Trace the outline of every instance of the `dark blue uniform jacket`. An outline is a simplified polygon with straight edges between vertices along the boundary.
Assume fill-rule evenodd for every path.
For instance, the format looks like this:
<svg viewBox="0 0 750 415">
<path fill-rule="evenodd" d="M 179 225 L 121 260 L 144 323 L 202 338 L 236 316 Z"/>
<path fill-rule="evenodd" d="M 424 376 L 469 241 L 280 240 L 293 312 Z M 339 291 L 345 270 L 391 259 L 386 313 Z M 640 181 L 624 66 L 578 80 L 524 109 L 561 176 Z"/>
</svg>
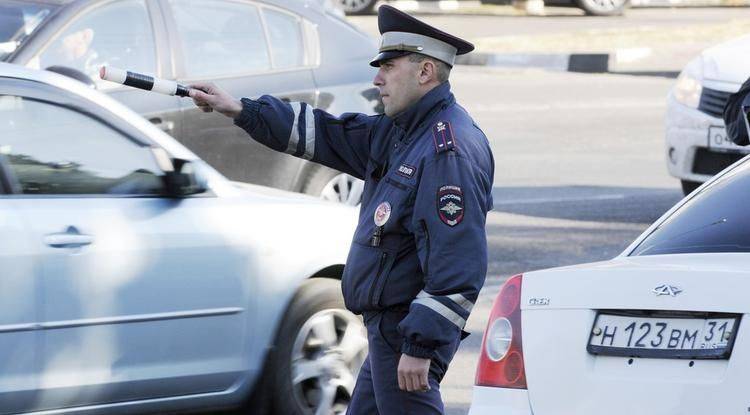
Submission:
<svg viewBox="0 0 750 415">
<path fill-rule="evenodd" d="M 731 95 L 725 107 L 723 115 L 728 135 L 735 144 L 745 146 L 750 144 L 750 137 L 748 137 L 748 133 L 745 121 L 745 116 L 741 107 L 746 106 L 750 107 L 750 78 L 741 86 L 738 92 Z"/>
<path fill-rule="evenodd" d="M 484 281 L 487 267 L 486 214 L 492 207 L 493 159 L 487 138 L 464 109 L 455 102 L 449 83 L 445 82 L 429 92 L 417 103 L 395 118 L 349 113 L 336 117 L 303 103 L 288 103 L 266 95 L 256 100 L 243 99 L 243 111 L 235 122 L 256 140 L 270 148 L 310 160 L 350 174 L 365 181 L 358 226 L 354 235 L 342 281 L 346 307 L 357 314 L 392 308 L 409 309 L 408 315 L 397 326 L 404 339 L 401 352 L 415 357 L 431 357 L 436 348 L 454 342 L 462 335 L 464 326 Z"/>
</svg>

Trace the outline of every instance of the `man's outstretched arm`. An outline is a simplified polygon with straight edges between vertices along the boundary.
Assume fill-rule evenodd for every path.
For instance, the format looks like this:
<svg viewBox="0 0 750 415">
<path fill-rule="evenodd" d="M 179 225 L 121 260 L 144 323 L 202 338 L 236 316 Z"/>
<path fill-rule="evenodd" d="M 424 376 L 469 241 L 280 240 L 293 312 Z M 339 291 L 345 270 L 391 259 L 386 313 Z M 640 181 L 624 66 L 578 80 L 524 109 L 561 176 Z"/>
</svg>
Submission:
<svg viewBox="0 0 750 415">
<path fill-rule="evenodd" d="M 364 178 L 370 151 L 370 134 L 373 127 L 381 120 L 382 116 L 372 116 L 356 113 L 348 113 L 337 117 L 304 103 L 296 102 L 286 102 L 271 96 L 265 95 L 256 100 L 244 98 L 239 101 L 212 83 L 197 83 L 191 85 L 190 96 L 201 110 L 205 112 L 216 111 L 233 119 L 235 124 L 246 131 L 253 139 L 275 150 L 313 161 L 350 174 L 359 178 Z"/>
</svg>

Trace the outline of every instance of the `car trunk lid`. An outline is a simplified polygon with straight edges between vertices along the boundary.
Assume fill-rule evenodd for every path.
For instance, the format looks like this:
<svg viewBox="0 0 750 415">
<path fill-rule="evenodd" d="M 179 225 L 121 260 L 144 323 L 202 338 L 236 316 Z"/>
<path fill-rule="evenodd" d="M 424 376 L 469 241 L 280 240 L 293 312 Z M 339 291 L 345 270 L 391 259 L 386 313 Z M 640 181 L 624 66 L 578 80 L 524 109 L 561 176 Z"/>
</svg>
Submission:
<svg viewBox="0 0 750 415">
<path fill-rule="evenodd" d="M 746 265 L 750 255 L 742 253 L 726 254 L 689 254 L 619 258 L 608 262 L 529 273 L 524 276 L 522 318 L 524 359 L 530 399 L 535 414 L 627 414 L 648 412 L 661 414 L 710 413 L 745 413 L 750 403 L 738 389 L 744 384 L 744 375 L 739 369 L 748 365 L 746 336 L 739 325 L 730 359 L 682 359 L 658 357 L 630 357 L 626 351 L 623 356 L 595 355 L 587 350 L 597 313 L 604 310 L 629 315 L 619 327 L 621 334 L 630 319 L 636 323 L 634 340 L 647 331 L 638 331 L 647 312 L 668 323 L 665 314 L 680 311 L 676 316 L 700 319 L 717 317 L 716 313 L 732 313 L 742 317 L 750 308 L 746 293 L 741 290 L 750 276 Z M 654 336 L 643 338 L 659 344 Z M 685 320 L 680 320 L 671 326 L 684 324 Z M 645 354 L 641 349 L 634 354 Z"/>
</svg>

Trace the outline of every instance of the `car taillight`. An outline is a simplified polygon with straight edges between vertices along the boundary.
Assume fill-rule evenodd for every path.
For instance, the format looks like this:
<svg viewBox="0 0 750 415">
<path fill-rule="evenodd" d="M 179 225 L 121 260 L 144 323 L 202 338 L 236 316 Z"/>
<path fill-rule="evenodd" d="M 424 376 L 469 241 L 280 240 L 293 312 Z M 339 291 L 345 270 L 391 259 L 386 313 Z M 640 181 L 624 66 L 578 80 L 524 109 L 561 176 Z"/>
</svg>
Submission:
<svg viewBox="0 0 750 415">
<path fill-rule="evenodd" d="M 476 385 L 508 388 L 527 389 L 522 346 L 520 302 L 522 275 L 519 274 L 508 279 L 501 289 L 493 304 L 486 330 L 483 339 L 475 381 Z"/>
</svg>

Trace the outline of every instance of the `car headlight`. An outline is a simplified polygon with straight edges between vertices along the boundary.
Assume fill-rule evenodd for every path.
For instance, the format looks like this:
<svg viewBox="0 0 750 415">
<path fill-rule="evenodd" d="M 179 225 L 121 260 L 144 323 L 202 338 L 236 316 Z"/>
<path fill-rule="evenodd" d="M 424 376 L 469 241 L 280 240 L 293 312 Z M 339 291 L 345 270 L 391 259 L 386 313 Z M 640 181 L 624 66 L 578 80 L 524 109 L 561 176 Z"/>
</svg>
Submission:
<svg viewBox="0 0 750 415">
<path fill-rule="evenodd" d="M 673 91 L 675 99 L 679 102 L 691 108 L 698 108 L 702 91 L 703 71 L 703 61 L 700 57 L 691 61 L 684 69 L 679 76 Z"/>
</svg>

